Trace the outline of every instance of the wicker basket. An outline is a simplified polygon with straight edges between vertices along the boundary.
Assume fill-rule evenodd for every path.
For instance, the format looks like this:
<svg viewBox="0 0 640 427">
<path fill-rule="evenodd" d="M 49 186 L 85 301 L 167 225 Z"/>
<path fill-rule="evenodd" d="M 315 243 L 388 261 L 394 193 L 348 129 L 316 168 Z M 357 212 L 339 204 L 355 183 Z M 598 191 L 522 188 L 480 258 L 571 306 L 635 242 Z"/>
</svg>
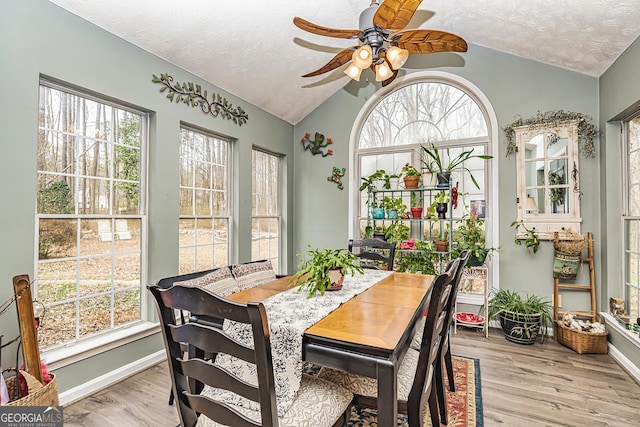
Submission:
<svg viewBox="0 0 640 427">
<path fill-rule="evenodd" d="M 6 382 L 10 400 L 5 406 L 59 406 L 59 399 L 57 385 L 56 374 L 50 373 L 52 380 L 44 386 L 34 377 L 25 371 L 19 370 L 20 374 L 22 374 L 26 381 L 29 389 L 29 394 L 19 398 L 20 390 L 17 375 L 7 378 Z"/>
<path fill-rule="evenodd" d="M 608 332 L 603 332 L 599 333 L 595 332 L 587 332 L 581 331 L 565 326 L 564 321 L 566 316 L 573 313 L 567 311 L 563 316 L 563 320 L 557 320 L 556 336 L 558 343 L 559 343 L 568 347 L 580 354 L 608 354 L 608 345 L 607 340 Z"/>
</svg>

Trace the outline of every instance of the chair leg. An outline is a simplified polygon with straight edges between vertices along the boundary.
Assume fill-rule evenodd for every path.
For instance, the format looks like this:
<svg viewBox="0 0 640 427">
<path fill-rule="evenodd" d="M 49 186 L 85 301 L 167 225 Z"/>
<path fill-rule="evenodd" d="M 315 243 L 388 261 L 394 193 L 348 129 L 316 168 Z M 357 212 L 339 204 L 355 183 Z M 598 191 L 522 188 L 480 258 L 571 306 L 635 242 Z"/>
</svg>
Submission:
<svg viewBox="0 0 640 427">
<path fill-rule="evenodd" d="M 452 363 L 452 359 L 451 350 L 448 344 L 445 354 L 444 359 L 446 366 L 447 375 L 449 386 L 449 391 L 454 392 L 456 391 L 456 388 Z"/>
<path fill-rule="evenodd" d="M 440 418 L 445 426 L 448 422 L 448 418 L 446 398 L 446 392 L 444 382 L 444 377 L 442 360 L 441 358 L 440 363 L 436 363 L 436 367 L 434 379 L 435 384 L 432 384 L 432 388 L 435 388 L 439 410 Z"/>
<path fill-rule="evenodd" d="M 440 427 L 440 419 L 439 414 L 436 388 L 432 386 L 429 394 L 428 403 L 431 421 L 432 426 L 436 426 Z M 446 420 L 444 420 L 445 424 L 446 426 Z"/>
<path fill-rule="evenodd" d="M 171 389 L 170 391 L 169 402 L 168 400 L 168 405 L 173 405 L 174 401 L 173 389 Z"/>
</svg>

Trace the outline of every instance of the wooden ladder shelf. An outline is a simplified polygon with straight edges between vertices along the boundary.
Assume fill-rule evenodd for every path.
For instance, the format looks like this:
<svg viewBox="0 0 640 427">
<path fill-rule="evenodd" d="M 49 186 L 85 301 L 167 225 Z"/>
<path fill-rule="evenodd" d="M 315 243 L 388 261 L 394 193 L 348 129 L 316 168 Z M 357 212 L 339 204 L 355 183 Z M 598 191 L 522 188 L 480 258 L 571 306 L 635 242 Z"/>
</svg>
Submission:
<svg viewBox="0 0 640 427">
<path fill-rule="evenodd" d="M 567 311 L 560 311 L 558 306 L 559 294 L 559 290 L 584 291 L 590 291 L 591 306 L 591 310 L 571 310 L 571 312 L 584 317 L 590 317 L 592 322 L 596 322 L 596 305 L 595 282 L 594 257 L 593 242 L 593 236 L 591 232 L 587 232 L 587 238 L 588 242 L 587 249 L 587 258 L 581 257 L 581 262 L 588 264 L 589 270 L 589 285 L 569 283 L 560 283 L 559 278 L 554 278 L 554 298 L 553 302 L 554 310 L 554 320 L 561 320 L 563 316 Z M 557 241 L 558 237 L 557 231 L 554 235 L 554 241 Z"/>
</svg>

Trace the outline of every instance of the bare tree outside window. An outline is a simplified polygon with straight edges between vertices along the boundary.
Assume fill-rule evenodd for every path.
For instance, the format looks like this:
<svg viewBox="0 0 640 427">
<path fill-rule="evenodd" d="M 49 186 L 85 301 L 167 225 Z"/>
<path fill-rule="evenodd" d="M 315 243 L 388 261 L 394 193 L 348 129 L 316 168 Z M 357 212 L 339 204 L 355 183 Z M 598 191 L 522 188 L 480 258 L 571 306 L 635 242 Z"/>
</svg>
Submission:
<svg viewBox="0 0 640 427">
<path fill-rule="evenodd" d="M 229 235 L 230 211 L 229 207 L 231 142 L 208 133 L 183 126 L 180 133 L 180 174 L 179 267 L 180 274 L 211 269 L 229 264 L 230 237 Z"/>
</svg>

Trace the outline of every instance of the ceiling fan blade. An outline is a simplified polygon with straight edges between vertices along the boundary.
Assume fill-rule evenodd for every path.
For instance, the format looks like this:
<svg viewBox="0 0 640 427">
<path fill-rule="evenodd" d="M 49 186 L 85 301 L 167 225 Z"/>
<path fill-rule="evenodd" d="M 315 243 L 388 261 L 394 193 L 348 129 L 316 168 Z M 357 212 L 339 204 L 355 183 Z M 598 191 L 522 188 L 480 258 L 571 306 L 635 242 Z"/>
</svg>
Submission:
<svg viewBox="0 0 640 427">
<path fill-rule="evenodd" d="M 339 38 L 356 38 L 363 34 L 363 31 L 359 29 L 347 30 L 349 29 L 337 29 L 321 26 L 310 22 L 302 18 L 296 16 L 293 20 L 294 24 L 301 29 L 311 33 L 330 37 Z"/>
<path fill-rule="evenodd" d="M 442 52 L 452 51 L 457 52 L 467 52 L 467 44 L 465 40 L 454 34 L 442 31 L 423 29 L 415 29 L 402 31 L 392 34 L 389 38 L 399 47 L 405 49 L 414 54 L 420 54 Z"/>
<path fill-rule="evenodd" d="M 301 77 L 310 77 L 319 75 L 335 69 L 345 64 L 351 60 L 353 52 L 358 48 L 358 46 L 354 46 L 343 49 L 339 52 L 326 64 L 322 67 L 314 71 L 304 75 Z"/>
<path fill-rule="evenodd" d="M 392 31 L 399 30 L 406 27 L 409 21 L 412 17 L 420 4 L 423 0 L 384 0 L 377 10 L 373 18 L 373 24 Z"/>
</svg>

